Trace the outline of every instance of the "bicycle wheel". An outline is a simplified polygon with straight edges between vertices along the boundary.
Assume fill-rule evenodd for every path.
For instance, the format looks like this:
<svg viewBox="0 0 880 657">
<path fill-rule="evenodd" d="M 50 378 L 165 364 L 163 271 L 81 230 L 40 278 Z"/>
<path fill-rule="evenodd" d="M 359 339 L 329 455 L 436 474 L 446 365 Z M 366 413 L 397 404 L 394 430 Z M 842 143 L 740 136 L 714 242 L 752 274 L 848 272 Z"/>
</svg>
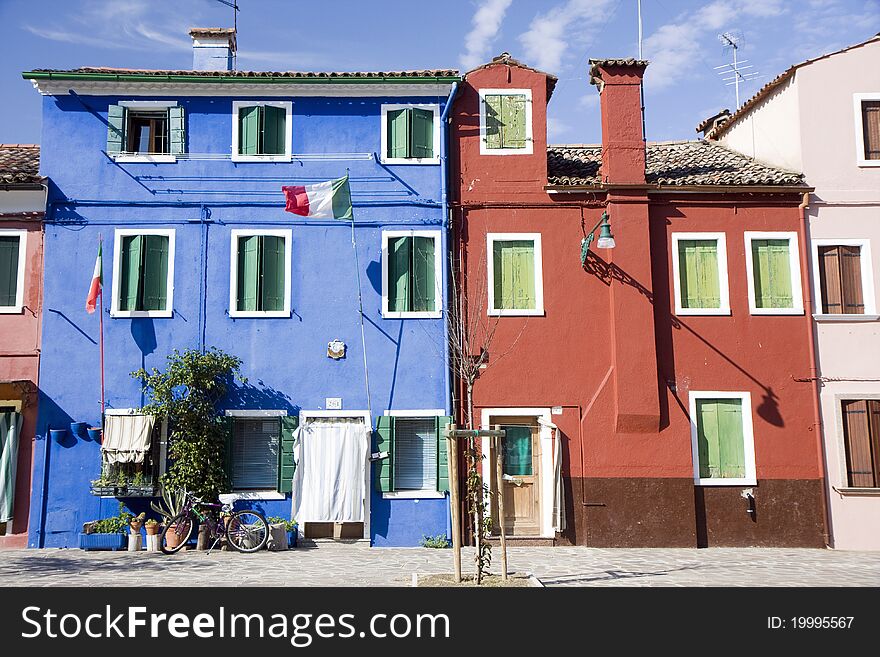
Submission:
<svg viewBox="0 0 880 657">
<path fill-rule="evenodd" d="M 269 533 L 268 524 L 264 516 L 258 512 L 250 510 L 243 510 L 233 513 L 226 521 L 226 532 L 227 544 L 239 552 L 250 553 L 260 550 L 267 542 Z"/>
<path fill-rule="evenodd" d="M 167 523 L 161 532 L 159 542 L 161 551 L 165 554 L 173 554 L 183 549 L 190 538 L 194 528 L 194 522 L 191 516 L 186 513 L 181 513 Z"/>
</svg>

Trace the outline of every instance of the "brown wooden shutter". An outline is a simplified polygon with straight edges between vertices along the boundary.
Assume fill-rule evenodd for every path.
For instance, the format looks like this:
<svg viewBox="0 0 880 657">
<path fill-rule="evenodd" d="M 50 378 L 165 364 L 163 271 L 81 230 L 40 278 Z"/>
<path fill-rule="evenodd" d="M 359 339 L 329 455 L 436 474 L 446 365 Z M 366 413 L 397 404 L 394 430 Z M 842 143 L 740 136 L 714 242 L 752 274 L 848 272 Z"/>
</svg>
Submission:
<svg viewBox="0 0 880 657">
<path fill-rule="evenodd" d="M 880 160 L 880 101 L 873 100 L 871 101 L 862 101 L 862 120 L 863 130 L 864 152 L 865 159 L 870 160 Z"/>
<path fill-rule="evenodd" d="M 840 254 L 840 273 L 843 307 L 843 312 L 847 314 L 864 314 L 864 305 L 862 291 L 860 252 L 860 246 L 840 246 L 839 250 Z"/>
<path fill-rule="evenodd" d="M 868 400 L 868 417 L 874 479 L 874 487 L 880 487 L 880 400 Z"/>
<path fill-rule="evenodd" d="M 839 314 L 843 313 L 840 282 L 839 247 L 835 246 L 820 246 L 818 250 L 819 257 L 820 287 L 822 302 L 822 314 Z"/>
<path fill-rule="evenodd" d="M 873 416 L 879 413 L 875 400 L 853 400 L 842 402 L 841 408 L 843 416 L 844 436 L 846 455 L 848 482 L 849 486 L 856 487 L 873 487 L 877 486 L 875 463 L 876 458 L 872 454 L 872 444 L 876 447 L 877 435 L 872 436 L 872 422 L 869 413 L 869 403 Z"/>
</svg>

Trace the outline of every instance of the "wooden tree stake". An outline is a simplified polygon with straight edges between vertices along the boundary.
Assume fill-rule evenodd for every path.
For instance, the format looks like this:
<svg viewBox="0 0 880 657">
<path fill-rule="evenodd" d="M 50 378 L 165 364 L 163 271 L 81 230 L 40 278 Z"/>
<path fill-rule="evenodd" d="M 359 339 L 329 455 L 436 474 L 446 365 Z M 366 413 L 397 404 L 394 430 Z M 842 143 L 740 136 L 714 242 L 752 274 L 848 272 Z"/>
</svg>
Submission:
<svg viewBox="0 0 880 657">
<path fill-rule="evenodd" d="M 496 490 L 500 536 L 501 560 L 502 580 L 508 580 L 508 575 L 506 541 L 505 514 L 503 482 L 503 437 L 496 437 L 495 442 L 496 480 Z M 492 428 L 496 430 L 501 430 L 500 425 L 496 425 Z"/>
<path fill-rule="evenodd" d="M 461 583 L 461 532 L 459 478 L 458 473 L 458 458 L 455 439 L 447 435 L 446 440 L 447 460 L 449 475 L 451 522 L 454 564 L 454 582 Z M 453 432 L 457 426 L 453 424 L 447 428 Z"/>
</svg>

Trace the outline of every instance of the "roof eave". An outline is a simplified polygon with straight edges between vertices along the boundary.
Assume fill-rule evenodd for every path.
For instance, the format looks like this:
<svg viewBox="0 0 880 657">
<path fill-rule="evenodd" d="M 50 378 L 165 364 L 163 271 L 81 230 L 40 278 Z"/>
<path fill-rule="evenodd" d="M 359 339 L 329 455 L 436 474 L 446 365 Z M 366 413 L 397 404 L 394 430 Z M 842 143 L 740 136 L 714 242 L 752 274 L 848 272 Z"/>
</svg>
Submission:
<svg viewBox="0 0 880 657">
<path fill-rule="evenodd" d="M 181 83 L 282 84 L 449 84 L 462 80 L 460 76 L 385 76 L 367 77 L 345 76 L 320 77 L 267 76 L 186 75 L 113 73 L 87 73 L 44 71 L 26 71 L 22 73 L 23 79 L 35 81 L 46 80 L 53 80 L 99 82 L 158 82 Z"/>
</svg>

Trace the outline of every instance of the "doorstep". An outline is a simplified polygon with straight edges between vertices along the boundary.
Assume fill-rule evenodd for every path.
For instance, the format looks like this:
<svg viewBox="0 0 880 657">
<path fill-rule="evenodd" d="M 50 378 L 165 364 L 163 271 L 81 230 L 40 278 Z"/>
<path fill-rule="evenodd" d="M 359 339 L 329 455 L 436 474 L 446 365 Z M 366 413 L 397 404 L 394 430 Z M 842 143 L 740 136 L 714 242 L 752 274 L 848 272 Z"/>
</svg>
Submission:
<svg viewBox="0 0 880 657">
<path fill-rule="evenodd" d="M 522 536 L 518 537 L 506 536 L 506 543 L 508 547 L 552 547 L 556 545 L 556 539 L 552 538 L 536 536 Z M 500 537 L 496 536 L 490 536 L 487 541 L 494 547 L 500 546 Z"/>
<path fill-rule="evenodd" d="M 298 537 L 297 549 L 302 548 L 315 548 L 326 547 L 336 545 L 351 545 L 363 547 L 370 547 L 370 539 L 365 538 L 351 539 L 317 538 L 310 538 Z"/>
</svg>

